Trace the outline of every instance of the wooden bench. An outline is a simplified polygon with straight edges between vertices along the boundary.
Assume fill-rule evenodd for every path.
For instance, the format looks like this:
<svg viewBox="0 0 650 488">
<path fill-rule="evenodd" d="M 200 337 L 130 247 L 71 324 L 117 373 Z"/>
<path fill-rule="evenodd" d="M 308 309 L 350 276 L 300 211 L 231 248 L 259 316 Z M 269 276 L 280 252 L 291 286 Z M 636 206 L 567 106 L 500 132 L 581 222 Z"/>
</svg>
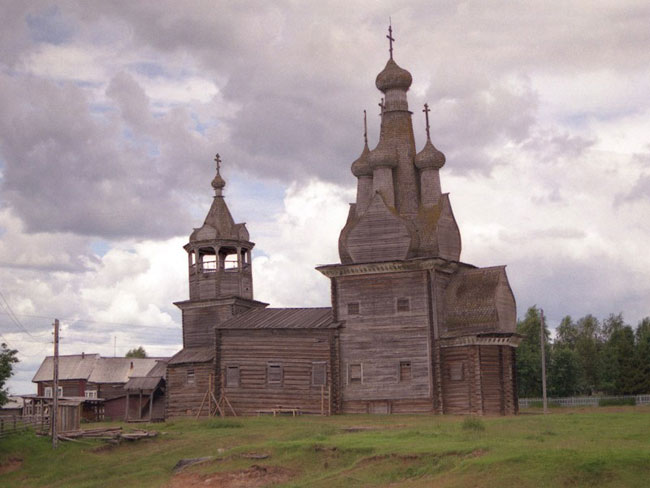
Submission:
<svg viewBox="0 0 650 488">
<path fill-rule="evenodd" d="M 274 417 L 279 415 L 286 414 L 290 414 L 295 417 L 295 416 L 302 415 L 302 410 L 298 407 L 290 407 L 276 406 L 275 408 L 258 410 L 256 412 L 258 416 L 265 414 L 273 415 Z"/>
</svg>

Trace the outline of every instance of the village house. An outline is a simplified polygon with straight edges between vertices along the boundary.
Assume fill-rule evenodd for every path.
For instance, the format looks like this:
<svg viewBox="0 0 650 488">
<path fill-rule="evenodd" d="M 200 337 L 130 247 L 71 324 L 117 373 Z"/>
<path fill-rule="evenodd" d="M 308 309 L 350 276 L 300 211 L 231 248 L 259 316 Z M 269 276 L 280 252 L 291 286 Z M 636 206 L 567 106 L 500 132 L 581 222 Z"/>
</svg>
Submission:
<svg viewBox="0 0 650 488">
<path fill-rule="evenodd" d="M 120 419 L 164 418 L 164 380 L 167 358 L 146 358 L 102 357 L 98 354 L 82 354 L 59 356 L 58 396 L 69 401 L 78 401 L 82 406 L 82 416 L 87 420 Z M 53 395 L 53 374 L 54 360 L 52 356 L 48 356 L 44 360 L 32 380 L 37 386 L 37 395 L 24 395 L 26 408 L 30 411 L 48 404 Z M 137 396 L 139 402 L 132 401 L 127 413 L 129 394 Z"/>
<path fill-rule="evenodd" d="M 503 265 L 481 268 L 460 261 L 461 239 L 448 194 L 441 191 L 440 171 L 447 159 L 432 143 L 428 119 L 429 109 L 424 105 L 426 143 L 419 152 L 415 147 L 412 116 L 406 97 L 413 77 L 393 60 L 392 39 L 389 60 L 374 82 L 382 94 L 380 140 L 371 151 L 366 137 L 361 155 L 350 167 L 357 180 L 357 195 L 339 237 L 340 262 L 316 268 L 331 280 L 331 308 L 272 308 L 254 299 L 251 254 L 254 245 L 244 224 L 234 221 L 224 199 L 219 154 L 212 186 L 216 194 L 203 226 L 193 231 L 188 242 L 189 300 L 175 303 L 182 310 L 183 349 L 170 359 L 167 370 L 167 416 L 278 413 L 390 413 L 515 414 L 517 410 L 515 352 L 518 342 L 515 300 Z"/>
</svg>

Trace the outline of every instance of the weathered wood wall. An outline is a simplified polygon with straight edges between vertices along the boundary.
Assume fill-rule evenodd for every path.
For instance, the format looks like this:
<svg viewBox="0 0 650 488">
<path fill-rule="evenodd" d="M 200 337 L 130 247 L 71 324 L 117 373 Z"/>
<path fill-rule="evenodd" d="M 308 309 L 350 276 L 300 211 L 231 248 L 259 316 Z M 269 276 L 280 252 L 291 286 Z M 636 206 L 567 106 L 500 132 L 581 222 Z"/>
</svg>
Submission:
<svg viewBox="0 0 650 488">
<path fill-rule="evenodd" d="M 324 388 L 324 409 L 326 414 L 329 409 L 329 391 L 337 372 L 332 370 L 335 335 L 334 330 L 277 329 L 271 330 L 257 329 L 221 330 L 218 335 L 217 360 L 218 368 L 221 373 L 219 383 L 238 415 L 254 415 L 260 410 L 266 410 L 279 405 L 290 408 L 300 408 L 303 412 L 321 413 L 321 386 L 312 384 L 312 368 L 314 362 L 325 362 L 327 378 Z M 269 363 L 282 365 L 282 383 L 278 385 L 268 385 L 267 368 Z M 239 366 L 239 386 L 231 386 L 224 380 L 227 366 Z"/>
<path fill-rule="evenodd" d="M 433 409 L 431 368 L 432 362 L 430 347 L 431 335 L 427 271 L 411 271 L 407 272 L 337 277 L 333 290 L 336 296 L 338 318 L 346 323 L 340 330 L 342 412 L 381 411 L 389 409 L 384 402 L 389 401 L 391 411 L 429 411 Z M 362 381 L 351 381 L 349 367 L 360 364 L 362 369 Z M 400 362 L 410 362 L 410 379 L 399 379 Z M 397 301 L 402 298 L 409 299 L 409 311 L 397 311 Z M 358 303 L 358 313 L 350 313 L 349 303 Z"/>
<path fill-rule="evenodd" d="M 202 401 L 208 389 L 209 383 L 209 379 L 214 372 L 214 361 L 199 363 L 189 363 L 173 365 L 168 365 L 166 378 L 167 392 L 166 414 L 167 418 L 187 416 L 195 416 L 198 412 Z M 194 374 L 194 383 L 188 383 L 188 373 L 191 369 Z M 208 415 L 207 410 L 204 408 L 202 415 Z"/>
<path fill-rule="evenodd" d="M 443 395 L 444 413 L 452 414 L 501 415 L 516 414 L 518 410 L 516 398 L 516 385 L 514 381 L 514 348 L 507 346 L 483 346 L 446 347 L 441 350 L 443 365 Z"/>
<path fill-rule="evenodd" d="M 86 380 L 77 379 L 73 380 L 60 380 L 58 384 L 62 389 L 64 397 L 84 396 L 86 387 Z M 45 392 L 45 387 L 52 387 L 53 383 L 52 381 L 44 381 L 38 383 L 37 388 L 37 392 L 39 396 L 44 396 Z"/>
</svg>

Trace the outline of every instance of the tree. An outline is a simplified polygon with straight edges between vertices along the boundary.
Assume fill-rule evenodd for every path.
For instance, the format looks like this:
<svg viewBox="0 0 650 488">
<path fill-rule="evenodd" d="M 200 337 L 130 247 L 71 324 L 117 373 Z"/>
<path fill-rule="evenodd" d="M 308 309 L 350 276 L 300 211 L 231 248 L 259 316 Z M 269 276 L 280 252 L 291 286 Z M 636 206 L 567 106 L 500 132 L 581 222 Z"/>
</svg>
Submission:
<svg viewBox="0 0 650 488">
<path fill-rule="evenodd" d="M 516 351 L 518 392 L 520 397 L 538 397 L 542 395 L 541 371 L 540 320 L 540 313 L 536 306 L 529 308 L 524 319 L 519 321 L 517 325 L 517 332 L 523 336 L 522 341 Z M 549 330 L 545 328 L 546 359 L 548 365 L 550 347 L 549 342 Z"/>
<path fill-rule="evenodd" d="M 638 325 L 635 334 L 635 357 L 636 371 L 634 385 L 634 393 L 639 394 L 650 393 L 650 317 L 645 317 Z"/>
<path fill-rule="evenodd" d="M 146 358 L 147 354 L 145 350 L 142 346 L 139 346 L 139 347 L 131 349 L 128 351 L 125 357 L 130 358 Z"/>
<path fill-rule="evenodd" d="M 13 375 L 13 365 L 19 361 L 17 357 L 17 350 L 9 349 L 6 343 L 2 343 L 0 346 L 0 406 L 4 405 L 8 399 L 8 392 L 5 388 L 6 381 Z"/>
<path fill-rule="evenodd" d="M 575 345 L 575 349 L 578 355 L 582 375 L 580 385 L 581 391 L 590 395 L 599 389 L 602 369 L 602 365 L 600 354 L 602 348 L 600 324 L 596 318 L 590 314 L 578 320 L 577 324 L 578 334 Z"/>
<path fill-rule="evenodd" d="M 577 353 L 567 346 L 554 344 L 552 348 L 551 361 L 550 360 L 548 379 L 549 377 L 549 392 L 551 396 L 558 397 L 574 396 L 578 392 L 580 376 L 580 367 Z"/>
</svg>

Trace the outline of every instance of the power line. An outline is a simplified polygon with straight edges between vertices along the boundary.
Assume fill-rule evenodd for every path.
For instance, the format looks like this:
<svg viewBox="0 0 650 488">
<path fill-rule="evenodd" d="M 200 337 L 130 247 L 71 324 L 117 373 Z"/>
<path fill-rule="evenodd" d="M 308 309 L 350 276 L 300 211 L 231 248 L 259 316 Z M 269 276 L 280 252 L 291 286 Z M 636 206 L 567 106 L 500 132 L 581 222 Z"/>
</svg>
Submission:
<svg viewBox="0 0 650 488">
<path fill-rule="evenodd" d="M 0 289 L 0 297 L 4 303 L 4 307 L 5 306 L 8 313 L 7 314 L 14 323 L 31 337 L 36 340 L 36 339 L 23 325 L 18 319 L 5 297 Z"/>
<path fill-rule="evenodd" d="M 60 321 L 73 322 L 81 322 L 101 324 L 108 325 L 119 325 L 137 327 L 145 327 L 158 328 L 161 330 L 171 330 L 176 328 L 168 327 L 162 327 L 158 324 L 139 324 L 129 323 L 113 322 L 89 319 L 79 318 L 61 318 Z M 51 319 L 51 316 L 36 315 L 30 314 L 16 314 L 23 317 L 38 318 L 47 319 Z M 6 312 L 0 311 L 0 314 L 10 315 Z"/>
</svg>

